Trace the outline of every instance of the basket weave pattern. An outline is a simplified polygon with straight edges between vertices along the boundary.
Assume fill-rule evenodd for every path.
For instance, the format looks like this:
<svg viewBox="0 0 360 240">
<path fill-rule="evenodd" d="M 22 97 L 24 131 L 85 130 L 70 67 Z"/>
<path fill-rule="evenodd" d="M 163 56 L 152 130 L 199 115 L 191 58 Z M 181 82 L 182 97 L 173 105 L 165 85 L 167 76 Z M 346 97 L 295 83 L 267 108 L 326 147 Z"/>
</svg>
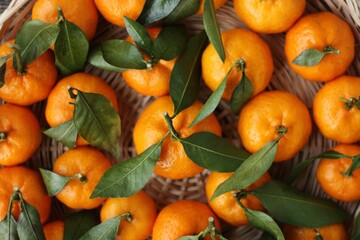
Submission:
<svg viewBox="0 0 360 240">
<path fill-rule="evenodd" d="M 132 131 L 137 118 L 144 108 L 154 99 L 140 95 L 128 87 L 121 78 L 121 74 L 99 70 L 89 65 L 85 71 L 101 77 L 114 88 L 117 94 L 122 124 L 122 133 L 120 141 L 121 147 L 121 161 L 136 156 L 132 141 Z M 287 64 L 283 49 L 285 34 L 277 34 L 273 35 L 261 35 L 269 45 L 273 54 L 275 69 L 272 80 L 268 89 L 277 89 L 291 92 L 301 99 L 311 111 L 313 97 L 323 84 L 306 81 L 292 71 Z M 171 202 L 181 199 L 193 199 L 205 201 L 204 184 L 209 171 L 205 171 L 195 177 L 175 181 L 159 177 L 154 175 L 144 189 L 156 202 L 159 209 Z M 330 11 L 341 17 L 350 24 L 355 35 L 356 49 L 356 57 L 346 74 L 360 76 L 360 0 L 308 0 L 306 14 L 321 11 Z M 0 37 L 2 41 L 14 38 L 22 24 L 30 18 L 31 9 L 35 1 L 13 0 L 3 14 L 0 15 Z M 321 135 L 315 126 L 309 142 L 305 147 L 293 160 L 275 164 L 270 171 L 273 177 L 277 179 L 283 179 L 285 175 L 296 163 L 309 157 L 317 155 L 328 149 L 336 143 L 326 139 Z M 54 140 L 44 137 L 41 147 L 27 164 L 31 168 L 37 169 L 38 167 L 51 168 L 53 161 L 66 150 L 64 146 Z M 237 131 L 237 117 L 232 114 L 227 104 L 222 102 L 216 111 L 216 115 L 222 125 L 223 135 L 239 146 L 240 140 Z M 218 20 L 222 31 L 245 26 L 236 15 L 233 9 L 233 1 L 229 0 L 222 8 L 217 11 Z M 298 182 L 297 187 L 316 196 L 328 198 L 322 191 L 317 183 L 315 175 L 316 162 L 313 167 L 308 169 Z M 101 20 L 98 26 L 98 31 L 93 43 L 101 42 L 113 38 L 122 38 L 126 35 L 126 31 Z M 230 239 L 254 239 L 260 232 L 248 226 L 236 228 L 224 226 L 225 235 Z M 191 34 L 203 29 L 202 18 L 199 14 L 185 20 L 184 23 Z M 62 218 L 70 211 L 58 202 L 54 200 L 52 218 Z M 39 118 L 41 126 L 46 126 L 44 115 L 45 102 L 41 102 L 32 106 L 33 110 Z M 359 202 L 339 204 L 354 217 L 359 210 Z M 352 230 L 353 219 L 348 219 L 347 226 L 350 234 Z M 205 89 L 201 94 L 202 101 L 209 95 L 209 90 Z"/>
</svg>

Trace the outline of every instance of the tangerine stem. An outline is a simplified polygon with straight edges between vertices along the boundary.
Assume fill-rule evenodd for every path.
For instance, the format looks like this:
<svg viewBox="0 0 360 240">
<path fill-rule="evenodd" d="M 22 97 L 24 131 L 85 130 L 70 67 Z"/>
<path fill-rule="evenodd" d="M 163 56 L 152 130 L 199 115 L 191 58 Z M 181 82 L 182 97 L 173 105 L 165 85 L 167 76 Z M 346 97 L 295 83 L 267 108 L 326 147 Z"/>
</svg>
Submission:
<svg viewBox="0 0 360 240">
<path fill-rule="evenodd" d="M 348 110 L 352 109 L 352 107 L 356 106 L 359 110 L 360 108 L 360 95 L 358 99 L 357 99 L 354 97 L 352 97 L 348 99 L 341 97 L 340 96 L 340 100 L 344 102 L 345 108 Z"/>
<path fill-rule="evenodd" d="M 0 132 L 0 142 L 2 142 L 6 141 L 7 137 L 7 136 L 6 132 Z"/>
<path fill-rule="evenodd" d="M 86 175 L 85 175 L 81 173 L 78 173 L 74 176 L 77 177 L 80 182 L 82 182 L 82 183 L 87 181 L 87 179 Z"/>
<path fill-rule="evenodd" d="M 132 220 L 132 216 L 130 212 L 127 212 L 123 213 L 119 215 L 121 219 L 122 219 L 124 216 L 127 222 L 131 222 Z"/>
<path fill-rule="evenodd" d="M 21 75 L 25 73 L 25 69 L 23 65 L 21 54 L 21 48 L 16 44 L 8 44 L 14 51 L 14 56 L 16 60 L 17 67 L 16 68 L 18 74 Z"/>
<path fill-rule="evenodd" d="M 178 139 L 178 134 L 173 125 L 172 119 L 171 118 L 167 112 L 165 112 L 164 115 L 165 120 L 167 124 L 172 136 L 176 139 Z"/>
<path fill-rule="evenodd" d="M 331 53 L 340 54 L 340 50 L 334 48 L 330 45 L 328 45 L 324 47 L 323 51 L 326 53 Z"/>
</svg>

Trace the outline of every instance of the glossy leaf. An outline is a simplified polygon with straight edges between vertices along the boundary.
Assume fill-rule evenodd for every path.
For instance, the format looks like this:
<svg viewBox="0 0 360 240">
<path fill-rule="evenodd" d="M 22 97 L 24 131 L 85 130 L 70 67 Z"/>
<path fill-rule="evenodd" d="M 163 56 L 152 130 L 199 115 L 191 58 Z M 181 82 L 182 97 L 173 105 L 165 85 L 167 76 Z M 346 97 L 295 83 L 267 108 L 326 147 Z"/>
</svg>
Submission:
<svg viewBox="0 0 360 240">
<path fill-rule="evenodd" d="M 196 235 L 192 236 L 185 236 L 178 239 L 179 240 L 201 240 L 202 238 L 200 236 Z"/>
<path fill-rule="evenodd" d="M 360 240 L 360 215 L 358 215 L 355 220 L 354 233 L 354 237 L 353 235 L 352 240 Z"/>
<path fill-rule="evenodd" d="M 180 1 L 178 5 L 175 8 L 168 16 L 164 18 L 164 23 L 168 24 L 175 23 L 185 18 L 194 14 L 199 10 L 200 6 L 200 0 L 185 0 L 187 1 L 182 0 L 184 1 Z"/>
<path fill-rule="evenodd" d="M 297 65 L 304 66 L 314 66 L 320 63 L 324 56 L 331 53 L 340 54 L 340 50 L 333 49 L 332 47 L 328 46 L 329 47 L 325 47 L 324 51 L 320 51 L 316 49 L 307 49 L 302 52 L 301 53 L 301 54 L 294 59 L 292 63 Z"/>
<path fill-rule="evenodd" d="M 272 164 L 276 154 L 279 138 L 272 141 L 263 146 L 260 150 L 249 156 L 240 166 L 231 177 L 217 187 L 212 197 L 211 196 L 211 201 L 217 197 L 227 192 L 234 190 L 240 190 L 244 189 L 262 177 L 266 171 L 270 168 Z"/>
<path fill-rule="evenodd" d="M 208 41 L 204 30 L 190 38 L 185 49 L 184 53 L 180 56 L 176 62 L 171 75 L 170 82 L 170 95 L 174 104 L 174 117 L 180 112 L 194 103 L 197 99 L 200 87 L 201 75 L 201 60 L 202 52 Z"/>
<path fill-rule="evenodd" d="M 113 40 L 109 40 L 105 42 L 101 45 L 102 47 L 103 58 L 110 64 L 119 68 L 128 69 L 146 69 L 147 67 L 145 60 L 143 56 L 136 46 L 124 40 L 119 40 L 115 39 Z"/>
<path fill-rule="evenodd" d="M 212 45 L 213 45 L 223 63 L 225 60 L 225 52 L 222 41 L 217 19 L 213 0 L 205 0 L 204 5 L 204 10 L 203 17 L 204 27 L 207 34 Z"/>
<path fill-rule="evenodd" d="M 7 240 L 18 240 L 19 238 L 17 232 L 17 225 L 12 215 L 8 216 L 10 215 L 7 214 L 4 219 L 0 222 L 0 239 Z"/>
<path fill-rule="evenodd" d="M 125 16 L 124 15 L 124 20 L 126 27 L 127 31 L 136 44 L 145 52 L 149 55 L 152 56 L 154 55 L 153 50 L 153 43 L 145 27 L 139 23 Z"/>
<path fill-rule="evenodd" d="M 0 57 L 0 89 L 5 83 L 5 79 L 6 67 L 6 63 L 8 59 L 12 57 L 15 53 L 15 51 L 11 53 L 6 56 L 2 57 Z"/>
<path fill-rule="evenodd" d="M 187 37 L 186 28 L 182 25 L 172 25 L 168 26 L 165 26 L 154 41 L 154 52 L 156 59 L 171 60 L 178 56 L 184 49 L 186 45 Z"/>
<path fill-rule="evenodd" d="M 35 207 L 34 207 L 22 199 L 21 200 L 21 209 L 22 209 L 18 220 L 17 225 L 18 234 L 20 239 L 35 240 L 45 240 L 45 237 L 41 223 L 39 214 Z"/>
<path fill-rule="evenodd" d="M 220 84 L 207 100 L 193 121 L 190 125 L 191 128 L 193 126 L 200 122 L 211 114 L 216 108 L 220 102 L 221 100 L 221 98 L 225 90 L 226 86 L 227 78 L 229 76 L 226 76 L 222 81 Z"/>
<path fill-rule="evenodd" d="M 51 24 L 43 22 L 39 20 L 33 20 L 25 23 L 22 27 L 16 36 L 15 40 L 15 44 L 17 44 L 21 49 L 22 64 L 25 66 L 37 58 L 42 54 L 49 49 L 51 45 L 55 42 L 60 30 L 58 23 L 53 23 Z M 17 66 L 15 62 L 14 66 Z"/>
<path fill-rule="evenodd" d="M 78 132 L 74 124 L 74 122 L 71 118 L 71 120 L 52 128 L 50 128 L 42 132 L 45 134 L 45 135 L 56 140 L 61 143 L 70 148 L 74 148 L 75 146 L 76 141 Z"/>
<path fill-rule="evenodd" d="M 82 137 L 92 145 L 110 152 L 115 158 L 119 159 L 120 155 L 119 137 L 120 139 L 121 126 L 119 114 L 115 110 L 111 102 L 104 96 L 100 94 L 81 92 L 83 91 L 77 90 L 75 97 L 72 93 L 72 98 L 76 99 L 74 105 L 74 123 L 81 137 Z M 71 87 L 70 92 L 75 91 Z"/>
<path fill-rule="evenodd" d="M 245 71 L 243 71 L 242 77 L 240 82 L 239 83 L 235 88 L 232 94 L 230 101 L 230 106 L 234 114 L 238 114 L 244 105 L 250 100 L 253 95 L 254 90 L 251 82 L 248 78 L 245 73 Z"/>
<path fill-rule="evenodd" d="M 66 20 L 61 23 L 59 33 L 57 38 L 55 42 L 55 51 L 56 65 L 60 70 L 62 75 L 66 76 L 79 71 L 83 70 L 85 65 L 89 49 L 89 43 L 87 38 L 83 32 L 79 27 L 72 23 Z"/>
<path fill-rule="evenodd" d="M 83 210 L 85 211 L 75 212 L 70 215 L 70 216 L 65 219 L 64 235 L 64 239 L 69 240 L 77 240 L 83 235 L 87 232 L 93 227 L 99 223 L 98 217 L 96 215 L 95 211 L 91 210 Z"/>
<path fill-rule="evenodd" d="M 137 21 L 144 25 L 148 25 L 153 23 L 164 18 L 170 14 L 176 7 L 179 4 L 180 0 L 147 0 L 143 9 Z"/>
<path fill-rule="evenodd" d="M 203 167 L 212 171 L 221 172 L 232 172 L 236 170 L 243 162 L 249 155 L 247 152 L 235 146 L 225 139 L 214 134 L 209 132 L 198 132 L 184 139 L 180 139 L 181 144 L 182 144 L 187 155 L 190 159 L 198 165 Z"/>
<path fill-rule="evenodd" d="M 320 154 L 318 156 L 312 157 L 301 162 L 294 167 L 291 171 L 289 176 L 287 177 L 286 182 L 291 184 L 292 183 L 307 169 L 307 167 L 311 165 L 315 160 L 325 158 L 329 159 L 333 159 L 346 158 L 347 156 L 343 154 L 336 151 L 330 150 L 331 151 L 327 151 Z"/>
<path fill-rule="evenodd" d="M 131 159 L 118 163 L 106 171 L 105 173 L 99 182 L 91 196 L 91 198 L 98 197 L 128 197 L 136 193 L 142 189 L 148 181 L 152 175 L 156 163 L 160 156 L 162 140 L 160 142 L 153 145 L 148 148 L 141 154 Z"/>
<path fill-rule="evenodd" d="M 348 217 L 347 213 L 332 202 L 327 200 L 312 197 L 286 184 L 276 180 L 272 180 L 250 192 L 258 198 L 259 198 L 266 210 L 268 210 L 273 217 L 284 223 L 302 227 L 312 228 L 325 226 L 344 221 Z"/>
<path fill-rule="evenodd" d="M 261 211 L 257 211 L 246 208 L 244 208 L 245 213 L 248 219 L 250 224 L 254 227 L 261 230 L 265 231 L 270 234 L 277 240 L 285 240 L 285 239 L 281 230 L 274 220 L 269 216 Z"/>
<path fill-rule="evenodd" d="M 40 168 L 41 169 L 39 169 L 43 179 L 43 181 L 47 190 L 49 196 L 53 197 L 54 196 L 59 193 L 72 178 L 68 177 L 62 176 L 58 174 L 48 170 Z"/>
<path fill-rule="evenodd" d="M 94 66 L 100 69 L 107 70 L 105 71 L 121 72 L 127 69 L 125 69 L 117 67 L 106 62 L 103 56 L 102 47 L 101 45 L 95 45 L 90 51 L 88 57 L 88 62 Z"/>
<path fill-rule="evenodd" d="M 82 236 L 79 240 L 102 240 L 115 239 L 117 235 L 121 218 L 121 216 L 116 216 L 118 217 L 111 218 L 100 224 L 95 226 L 92 228 Z"/>
</svg>

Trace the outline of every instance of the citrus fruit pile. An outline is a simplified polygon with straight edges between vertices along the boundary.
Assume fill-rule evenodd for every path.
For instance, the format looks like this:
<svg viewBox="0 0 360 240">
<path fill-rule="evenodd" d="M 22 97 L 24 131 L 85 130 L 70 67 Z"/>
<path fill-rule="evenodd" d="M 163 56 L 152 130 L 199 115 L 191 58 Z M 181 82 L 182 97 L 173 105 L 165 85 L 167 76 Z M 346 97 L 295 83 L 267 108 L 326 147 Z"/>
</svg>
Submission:
<svg viewBox="0 0 360 240">
<path fill-rule="evenodd" d="M 236 0 L 124 0 L 35 0 L 23 1 L 21 10 L 10 15 L 2 25 L 0 52 L 0 239 L 152 239 L 156 240 L 231 239 L 360 239 L 360 219 L 357 215 L 360 201 L 360 98 L 359 19 L 352 8 L 360 10 L 359 2 L 290 0 L 264 1 Z"/>
</svg>

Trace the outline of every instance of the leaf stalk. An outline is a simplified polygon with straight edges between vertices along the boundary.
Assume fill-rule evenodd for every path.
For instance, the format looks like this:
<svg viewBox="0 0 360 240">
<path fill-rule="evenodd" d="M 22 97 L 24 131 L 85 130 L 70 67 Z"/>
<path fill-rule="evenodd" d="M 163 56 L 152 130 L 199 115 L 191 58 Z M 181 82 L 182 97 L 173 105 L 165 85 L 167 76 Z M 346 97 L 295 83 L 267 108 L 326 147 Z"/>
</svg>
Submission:
<svg viewBox="0 0 360 240">
<path fill-rule="evenodd" d="M 173 125 L 172 119 L 171 118 L 167 112 L 165 112 L 164 115 L 165 120 L 172 136 L 173 138 L 178 139 L 179 139 L 179 136 L 176 130 Z"/>
</svg>

